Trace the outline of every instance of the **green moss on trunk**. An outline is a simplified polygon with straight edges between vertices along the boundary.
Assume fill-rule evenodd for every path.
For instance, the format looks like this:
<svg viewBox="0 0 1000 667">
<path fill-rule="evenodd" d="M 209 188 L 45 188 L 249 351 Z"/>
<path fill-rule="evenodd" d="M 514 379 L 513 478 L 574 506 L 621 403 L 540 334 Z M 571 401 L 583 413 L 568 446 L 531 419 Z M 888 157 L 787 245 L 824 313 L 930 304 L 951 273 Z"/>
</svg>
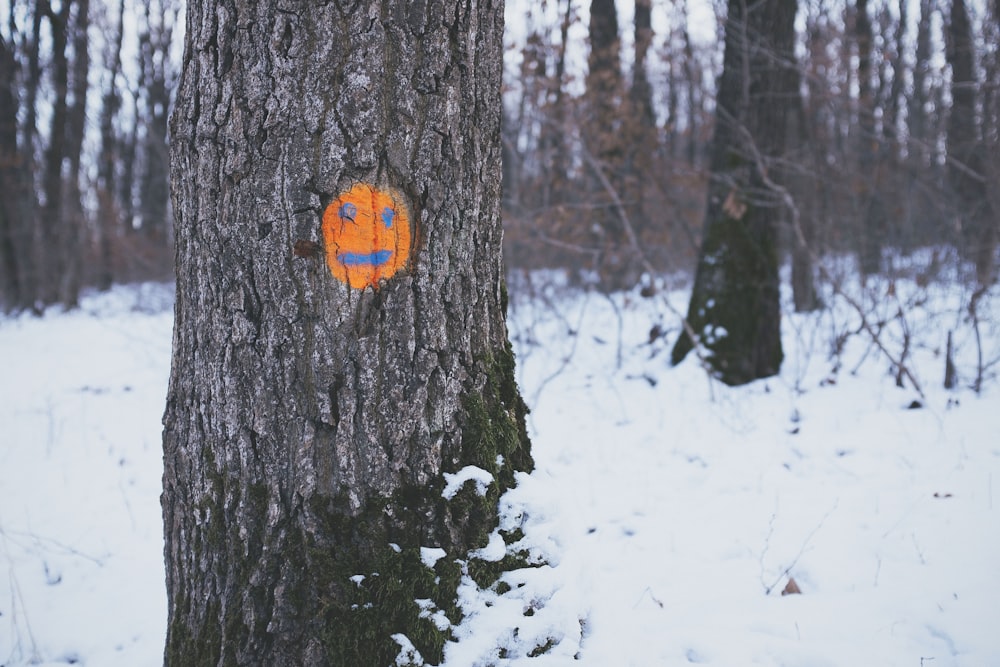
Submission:
<svg viewBox="0 0 1000 667">
<path fill-rule="evenodd" d="M 419 547 L 400 547 L 399 552 L 387 543 L 368 558 L 361 560 L 332 557 L 329 551 L 315 548 L 310 550 L 309 559 L 315 577 L 341 592 L 340 597 L 319 596 L 317 616 L 321 641 L 329 664 L 393 664 L 400 648 L 391 636 L 398 633 L 406 636 L 429 664 L 439 664 L 443 658 L 445 644 L 451 637 L 450 627 L 439 628 L 433 617 L 438 610 L 442 611 L 451 625 L 462 619 L 456 601 L 462 567 L 448 556 L 438 561 L 432 570 L 422 562 Z M 416 600 L 430 600 L 433 606 L 421 607 Z"/>
<path fill-rule="evenodd" d="M 325 652 L 332 664 L 391 664 L 400 650 L 392 635 L 405 634 L 429 664 L 441 662 L 445 644 L 451 637 L 450 628 L 440 629 L 415 600 L 429 600 L 454 624 L 462 620 L 456 597 L 464 563 L 472 550 L 483 547 L 498 524 L 498 501 L 503 492 L 515 485 L 515 472 L 534 469 L 524 418 L 527 410 L 515 383 L 513 351 L 507 343 L 498 355 L 482 361 L 483 387 L 465 394 L 460 422 L 462 443 L 459 467 L 474 465 L 490 472 L 495 479 L 483 495 L 470 482 L 449 500 L 442 497 L 443 480 L 424 488 L 405 488 L 388 500 L 369 499 L 363 514 L 354 518 L 313 505 L 311 511 L 321 522 L 317 535 L 337 536 L 335 543 L 318 544 L 314 534 L 302 534 L 305 553 L 302 565 L 310 574 L 312 590 L 327 591 L 313 601 Z M 491 585 L 503 572 L 527 566 L 526 553 L 494 563 L 475 560 L 468 562 L 468 573 L 481 585 Z M 420 546 L 444 547 L 447 555 L 429 569 L 420 559 Z M 436 517 L 439 525 L 426 526 L 426 517 Z"/>
<path fill-rule="evenodd" d="M 443 497 L 444 477 L 424 487 L 406 486 L 389 497 L 367 497 L 358 513 L 345 498 L 315 495 L 288 509 L 279 525 L 240 532 L 239 526 L 266 525 L 270 503 L 286 503 L 263 484 L 244 484 L 235 476 L 212 472 L 207 484 L 210 490 L 198 507 L 200 533 L 192 540 L 193 558 L 226 558 L 228 581 L 216 582 L 219 598 L 210 601 L 201 622 L 192 625 L 186 600 L 177 604 L 165 660 L 172 665 L 235 665 L 244 661 L 241 651 L 253 641 L 274 648 L 276 655 L 287 654 L 281 647 L 314 645 L 311 655 L 328 665 L 392 665 L 401 649 L 392 635 L 405 634 L 428 664 L 440 664 L 453 625 L 462 621 L 456 595 L 464 570 L 482 587 L 492 586 L 504 572 L 528 566 L 525 552 L 511 554 L 494 563 L 470 558 L 469 553 L 485 545 L 498 524 L 498 501 L 503 492 L 515 485 L 515 472 L 533 469 L 525 423 L 526 408 L 514 380 L 514 356 L 508 344 L 499 353 L 478 363 L 479 380 L 464 397 L 459 417 L 461 444 L 456 470 L 472 464 L 490 472 L 494 480 L 482 494 L 471 481 L 449 499 Z M 421 547 L 439 547 L 447 554 L 430 567 L 421 560 Z M 211 452 L 204 451 L 206 471 L 218 469 Z M 522 536 L 514 532 L 504 537 L 510 544 Z"/>
<path fill-rule="evenodd" d="M 482 390 L 467 393 L 463 400 L 462 436 L 463 442 L 462 461 L 467 465 L 476 465 L 492 473 L 503 491 L 514 486 L 514 473 L 518 471 L 530 472 L 534 467 L 525 421 L 528 409 L 521 396 L 515 380 L 515 359 L 510 344 L 506 343 L 501 353 L 483 360 L 482 364 L 485 380 Z"/>
</svg>

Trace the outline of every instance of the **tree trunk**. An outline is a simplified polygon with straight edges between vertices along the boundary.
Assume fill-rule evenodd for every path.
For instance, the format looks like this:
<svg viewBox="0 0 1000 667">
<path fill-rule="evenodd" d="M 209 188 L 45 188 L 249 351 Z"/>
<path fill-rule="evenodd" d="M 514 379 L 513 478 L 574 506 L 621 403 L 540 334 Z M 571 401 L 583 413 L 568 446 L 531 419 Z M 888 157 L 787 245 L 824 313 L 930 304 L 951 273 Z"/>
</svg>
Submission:
<svg viewBox="0 0 1000 667">
<path fill-rule="evenodd" d="M 790 84 L 789 93 L 793 100 L 788 117 L 789 135 L 798 150 L 791 158 L 791 165 L 780 168 L 779 173 L 796 199 L 799 210 L 798 220 L 792 219 L 792 225 L 798 225 L 798 229 L 791 229 L 791 282 L 795 312 L 802 313 L 818 310 L 822 305 L 816 286 L 814 259 L 820 252 L 816 245 L 816 221 L 820 214 L 818 203 L 818 190 L 824 186 L 816 181 L 821 162 L 820 154 L 822 150 L 804 103 L 802 92 L 801 72 L 796 68 L 789 80 Z"/>
<path fill-rule="evenodd" d="M 880 137 L 876 130 L 875 97 L 873 83 L 873 31 L 868 9 L 868 0 L 857 0 L 855 10 L 855 38 L 858 54 L 858 103 L 857 142 L 859 161 L 857 177 L 858 217 L 858 232 L 857 236 L 859 264 L 862 275 L 877 274 L 881 269 L 882 248 L 885 242 L 885 213 L 881 193 L 879 156 L 880 152 Z"/>
<path fill-rule="evenodd" d="M 62 3 L 55 12 L 49 0 L 40 0 L 38 9 L 47 17 L 51 30 L 52 41 L 51 81 L 53 95 L 48 146 L 45 152 L 43 187 L 45 202 L 41 214 L 41 240 L 47 267 L 40 282 L 41 300 L 44 304 L 59 303 L 73 308 L 77 303 L 80 286 L 79 242 L 82 212 L 78 184 L 73 181 L 79 172 L 79 148 L 82 144 L 82 132 L 85 109 L 86 77 L 80 82 L 80 67 L 89 68 L 89 59 L 86 53 L 86 33 L 79 39 L 73 31 L 79 21 L 86 25 L 87 1 Z M 73 104 L 70 105 L 70 61 L 67 49 L 72 36 L 74 48 L 83 45 L 82 54 L 76 54 L 73 63 Z M 68 174 L 63 175 L 64 162 L 69 164 Z M 77 137 L 77 124 L 81 130 Z"/>
<path fill-rule="evenodd" d="M 553 81 L 552 109 L 550 111 L 554 127 L 552 150 L 552 170 L 556 185 L 554 197 L 560 201 L 565 201 L 571 161 L 571 142 L 566 139 L 571 131 L 567 117 L 568 105 L 567 100 L 565 75 L 568 52 L 569 33 L 573 19 L 573 0 L 565 0 L 566 4 L 560 25 L 560 42 L 556 57 Z"/>
<path fill-rule="evenodd" d="M 169 665 L 386 665 L 397 658 L 396 632 L 405 634 L 430 664 L 440 661 L 447 635 L 413 601 L 431 598 L 453 623 L 461 616 L 455 602 L 462 561 L 495 530 L 498 496 L 532 463 L 505 325 L 500 222 L 500 84 L 502 53 L 502 5 L 451 0 L 310 3 L 285 12 L 282 1 L 189 0 L 184 67 L 172 122 L 171 172 L 176 234 L 177 294 L 173 363 L 164 423 L 164 510 L 169 614 L 165 659 Z M 475 465 L 492 479 L 482 496 L 471 481 L 446 499 L 444 475 Z M 420 547 L 442 548 L 448 554 L 430 568 L 422 562 Z"/>
<path fill-rule="evenodd" d="M 652 99 L 652 90 L 646 69 L 647 55 L 653 39 L 653 31 L 651 21 L 651 0 L 636 0 L 635 5 L 634 28 L 635 33 L 633 74 L 633 78 L 630 95 L 634 117 L 630 121 L 651 132 L 655 132 L 656 122 Z M 653 147 L 643 147 L 647 152 L 651 152 Z"/>
<path fill-rule="evenodd" d="M 894 52 L 885 66 L 891 70 L 891 81 L 883 126 L 883 139 L 891 148 L 890 155 L 893 161 L 893 173 L 898 174 L 898 159 L 900 155 L 900 148 L 904 139 L 904 135 L 899 119 L 901 107 L 904 100 L 906 65 L 904 61 L 904 55 L 906 47 L 906 32 L 909 21 L 908 16 L 909 0 L 898 0 L 899 17 L 893 30 Z M 888 33 L 885 37 L 888 42 Z"/>
<path fill-rule="evenodd" d="M 37 101 L 39 89 L 42 84 L 42 69 L 40 55 L 40 46 L 42 27 L 43 9 L 38 2 L 31 10 L 31 28 L 30 37 L 24 37 L 23 42 L 26 46 L 26 74 L 23 87 L 23 102 L 25 118 L 21 128 L 21 147 L 29 172 L 35 173 L 35 155 L 36 137 L 38 129 L 37 122 L 38 108 Z"/>
<path fill-rule="evenodd" d="M 42 245 L 46 249 L 45 256 L 49 258 L 50 265 L 40 283 L 41 301 L 45 304 L 57 303 L 60 298 L 60 282 L 67 266 L 66 259 L 62 165 L 66 156 L 67 122 L 68 73 L 69 69 L 67 53 L 68 22 L 71 3 L 63 4 L 58 14 L 52 9 L 49 0 L 42 0 L 37 11 L 44 11 L 51 27 L 52 47 L 51 78 L 54 98 L 52 104 L 48 146 L 45 152 L 42 188 L 45 199 L 42 209 L 40 226 Z"/>
<path fill-rule="evenodd" d="M 35 217 L 35 200 L 31 188 L 31 175 L 28 162 L 18 150 L 17 131 L 18 99 L 16 85 L 16 65 L 14 49 L 0 36 L 0 310 L 21 310 L 31 307 L 34 303 L 37 277 L 35 264 L 32 260 L 34 251 L 33 236 Z"/>
<path fill-rule="evenodd" d="M 978 87 L 974 69 L 974 50 L 971 25 L 964 0 L 953 0 L 949 25 L 947 57 L 952 70 L 951 92 L 952 106 L 947 128 L 948 177 L 956 213 L 960 221 L 962 236 L 960 247 L 975 264 L 978 283 L 983 286 L 993 284 L 995 269 L 995 257 L 998 241 L 996 223 L 992 220 L 986 183 L 976 96 Z"/>
<path fill-rule="evenodd" d="M 781 157 L 785 147 L 787 107 L 795 80 L 793 48 L 796 5 L 794 0 L 730 0 L 726 25 L 723 71 L 717 100 L 717 118 L 711 158 L 712 181 L 709 186 L 704 236 L 687 319 L 717 378 L 729 384 L 740 384 L 778 373 L 783 355 L 781 346 L 777 233 L 782 203 L 770 184 L 772 159 Z M 672 349 L 672 363 L 679 363 L 695 344 L 685 331 Z"/>
<path fill-rule="evenodd" d="M 587 162 L 592 177 L 588 186 L 595 195 L 595 209 L 591 227 L 598 230 L 597 245 L 602 249 L 598 269 L 604 287 L 608 290 L 631 288 L 638 279 L 639 265 L 627 241 L 625 226 L 614 200 L 625 197 L 623 178 L 626 142 L 622 137 L 624 126 L 622 110 L 624 90 L 620 60 L 620 44 L 617 11 L 614 0 L 591 0 L 590 7 L 588 72 L 586 78 L 586 104 L 588 111 L 582 132 L 584 149 L 589 155 Z"/>
<path fill-rule="evenodd" d="M 102 100 L 99 120 L 100 148 L 97 161 L 97 181 L 98 215 L 97 225 L 99 266 L 95 280 L 99 289 L 106 290 L 112 286 L 116 275 L 115 245 L 122 228 L 122 210 L 117 197 L 117 169 L 122 159 L 119 131 L 121 102 L 116 81 L 122 69 L 122 49 L 124 33 L 125 1 L 118 0 L 114 32 L 108 35 L 104 56 L 105 81 L 102 91 Z"/>
<path fill-rule="evenodd" d="M 908 141 L 907 151 L 912 157 L 915 170 L 924 170 L 930 162 L 931 148 L 930 123 L 925 110 L 932 96 L 929 86 L 931 63 L 931 27 L 933 7 L 931 0 L 920 0 L 920 16 L 918 20 L 914 63 L 912 79 L 913 95 L 908 99 L 907 114 Z"/>
<path fill-rule="evenodd" d="M 939 169 L 934 161 L 936 138 L 934 128 L 933 114 L 930 110 L 937 96 L 935 78 L 932 74 L 932 56 L 931 31 L 934 8 L 932 0 L 920 0 L 912 75 L 912 94 L 908 97 L 906 109 L 906 157 L 903 176 L 906 182 L 903 198 L 906 209 L 910 212 L 912 240 L 913 245 L 940 243 L 946 236 L 941 216 L 932 214 L 944 198 L 939 196 L 939 184 L 942 179 L 937 178 Z"/>
<path fill-rule="evenodd" d="M 683 71 L 686 84 L 687 97 L 686 104 L 687 113 L 685 155 L 686 160 L 692 169 L 697 169 L 703 161 L 702 141 L 700 141 L 704 93 L 705 88 L 702 84 L 702 73 L 701 66 L 696 60 L 693 46 L 687 26 L 688 10 L 686 0 L 680 2 L 683 21 L 681 28 L 683 48 Z M 671 122 L 675 125 L 675 135 L 678 121 L 672 118 Z M 680 80 L 671 86 L 680 88 Z"/>
<path fill-rule="evenodd" d="M 86 225 L 82 191 L 80 184 L 82 156 L 87 112 L 87 97 L 89 90 L 90 59 L 89 54 L 89 0 L 77 0 L 72 22 L 67 24 L 72 40 L 73 54 L 71 77 L 72 104 L 67 107 L 66 118 L 66 156 L 69 168 L 65 178 L 62 206 L 63 210 L 62 229 L 64 268 L 60 282 L 60 302 L 67 307 L 76 307 L 84 279 L 82 275 L 82 249 L 88 240 L 86 236 Z"/>
<path fill-rule="evenodd" d="M 635 0 L 634 29 L 635 36 L 632 85 L 629 91 L 627 111 L 622 135 L 626 143 L 626 162 L 622 180 L 624 205 L 637 236 L 641 239 L 653 222 L 651 212 L 646 212 L 645 191 L 653 165 L 653 159 L 657 146 L 657 130 L 652 98 L 652 90 L 647 73 L 647 56 L 653 37 L 650 0 Z"/>
<path fill-rule="evenodd" d="M 140 56 L 143 60 L 145 107 L 143 116 L 144 128 L 143 154 L 145 162 L 139 185 L 140 214 L 142 221 L 142 232 L 157 247 L 165 247 L 169 240 L 167 219 L 169 214 L 168 161 L 168 113 L 170 102 L 170 92 L 168 79 L 169 57 L 174 19 L 173 15 L 178 10 L 167 0 L 162 0 L 154 6 L 151 2 L 145 6 L 145 25 L 146 33 L 142 41 L 142 52 Z"/>
</svg>

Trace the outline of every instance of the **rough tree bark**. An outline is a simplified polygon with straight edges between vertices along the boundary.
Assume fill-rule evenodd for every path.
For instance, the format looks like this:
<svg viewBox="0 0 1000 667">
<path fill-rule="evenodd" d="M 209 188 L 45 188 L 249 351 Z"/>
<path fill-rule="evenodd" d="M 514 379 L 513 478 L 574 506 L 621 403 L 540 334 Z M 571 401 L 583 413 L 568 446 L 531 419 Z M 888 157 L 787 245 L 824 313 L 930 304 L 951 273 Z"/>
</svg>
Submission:
<svg viewBox="0 0 1000 667">
<path fill-rule="evenodd" d="M 392 634 L 405 634 L 429 663 L 439 661 L 447 635 L 413 601 L 432 598 L 454 623 L 460 615 L 454 599 L 462 562 L 495 529 L 497 499 L 532 462 L 504 319 L 500 219 L 500 88 L 503 4 L 451 0 L 302 3 L 286 0 L 189 0 L 184 67 L 172 122 L 171 172 L 176 235 L 177 297 L 173 363 L 164 422 L 164 512 L 169 613 L 165 661 L 171 665 L 385 665 L 399 653 Z M 379 262 L 380 252 L 352 253 L 324 240 L 323 220 L 346 229 L 374 213 L 385 226 L 411 224 L 412 251 L 400 271 L 353 288 L 335 278 L 329 266 Z M 484 496 L 469 481 L 450 500 L 443 497 L 444 475 L 474 465 L 492 475 Z M 393 197 L 393 207 L 350 206 L 341 198 L 354 189 Z M 421 547 L 441 548 L 448 554 L 430 568 L 421 561 Z"/>
<path fill-rule="evenodd" d="M 795 100 L 794 21 L 796 10 L 795 0 L 729 0 L 726 24 L 723 71 L 719 86 L 711 160 L 712 180 L 708 190 L 703 239 L 687 319 L 715 375 L 726 384 L 740 384 L 778 373 L 783 356 L 781 344 L 777 234 L 782 202 L 769 183 L 777 178 L 771 164 L 784 153 L 787 135 L 785 118 Z M 672 350 L 672 363 L 678 364 L 695 344 L 685 330 Z"/>
</svg>

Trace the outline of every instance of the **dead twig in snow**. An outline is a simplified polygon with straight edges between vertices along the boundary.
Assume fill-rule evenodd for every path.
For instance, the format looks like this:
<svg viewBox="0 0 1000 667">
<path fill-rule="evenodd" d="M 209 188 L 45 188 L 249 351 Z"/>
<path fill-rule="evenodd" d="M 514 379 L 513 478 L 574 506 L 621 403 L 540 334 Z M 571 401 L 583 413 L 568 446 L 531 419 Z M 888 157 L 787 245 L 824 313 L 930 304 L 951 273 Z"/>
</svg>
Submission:
<svg viewBox="0 0 1000 667">
<path fill-rule="evenodd" d="M 611 198 L 615 210 L 622 224 L 628 242 L 643 268 L 651 278 L 658 274 L 642 248 L 634 227 L 617 190 L 610 181 L 602 166 L 585 147 L 582 152 L 585 161 L 597 176 L 602 186 Z M 700 338 L 684 315 L 671 304 L 665 295 L 662 300 L 667 310 L 679 320 L 683 329 L 692 342 L 692 348 L 709 378 L 711 391 L 711 382 L 714 378 L 703 348 L 700 344 Z"/>
<path fill-rule="evenodd" d="M 771 584 L 764 586 L 765 595 L 769 595 L 790 572 L 796 565 L 805 552 L 812 540 L 815 536 L 825 524 L 828 519 L 839 506 L 839 499 L 834 502 L 834 506 L 830 508 L 804 540 L 798 552 L 787 567 L 783 568 L 780 573 Z M 772 515 L 771 523 L 765 548 L 762 552 L 761 563 L 763 569 L 763 556 L 766 552 L 769 546 L 769 541 L 773 531 L 773 526 L 776 516 Z M 762 584 L 763 582 L 763 571 L 762 572 Z"/>
</svg>

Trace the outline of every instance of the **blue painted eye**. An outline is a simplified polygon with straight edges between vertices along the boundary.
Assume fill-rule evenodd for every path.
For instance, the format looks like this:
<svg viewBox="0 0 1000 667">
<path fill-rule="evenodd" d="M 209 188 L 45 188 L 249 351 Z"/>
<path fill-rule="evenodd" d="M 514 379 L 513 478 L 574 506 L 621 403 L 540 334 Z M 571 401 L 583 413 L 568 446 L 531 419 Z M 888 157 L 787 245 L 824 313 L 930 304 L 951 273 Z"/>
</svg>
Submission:
<svg viewBox="0 0 1000 667">
<path fill-rule="evenodd" d="M 395 211 L 388 207 L 385 207 L 381 215 L 383 221 L 386 229 L 391 229 L 395 215 Z"/>
<path fill-rule="evenodd" d="M 338 212 L 341 219 L 354 222 L 357 214 L 357 207 L 352 203 L 349 202 L 342 204 Z"/>
</svg>

